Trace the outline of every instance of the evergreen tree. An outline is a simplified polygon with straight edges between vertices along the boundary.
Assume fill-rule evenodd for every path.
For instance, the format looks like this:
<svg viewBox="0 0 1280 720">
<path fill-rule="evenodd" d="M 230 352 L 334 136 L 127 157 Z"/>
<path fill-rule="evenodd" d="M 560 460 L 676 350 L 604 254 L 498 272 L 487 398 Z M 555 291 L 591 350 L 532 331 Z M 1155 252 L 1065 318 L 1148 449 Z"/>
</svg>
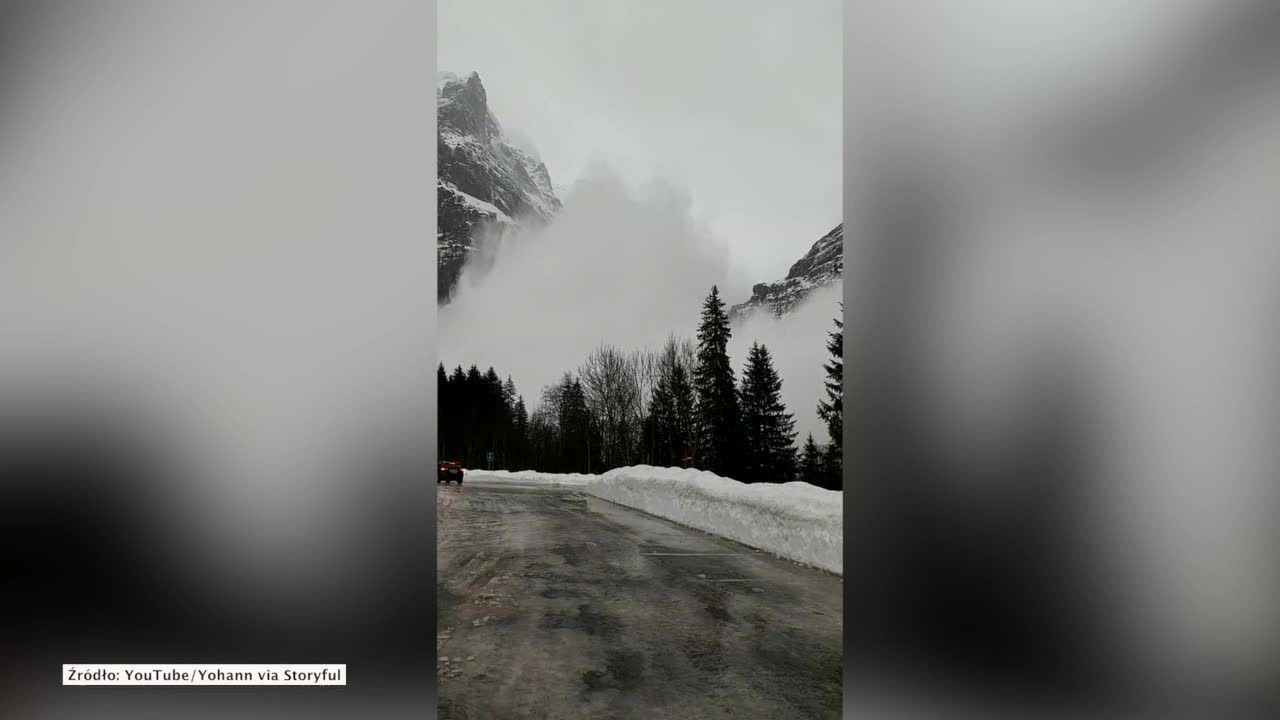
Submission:
<svg viewBox="0 0 1280 720">
<path fill-rule="evenodd" d="M 466 467 L 480 467 L 484 440 L 481 436 L 483 432 L 483 412 L 484 380 L 477 366 L 473 364 L 468 369 L 461 387 L 461 396 L 463 400 L 460 405 L 461 422 L 460 427 L 463 443 L 459 449 L 462 455 L 460 459 Z"/>
<path fill-rule="evenodd" d="M 652 394 L 651 405 L 652 428 L 657 440 L 657 462 L 661 465 L 678 465 L 685 453 L 692 451 L 694 420 L 694 392 L 682 365 L 676 364 L 664 369 Z"/>
<path fill-rule="evenodd" d="M 441 460 L 454 460 L 465 461 L 464 451 L 466 439 L 465 420 L 465 394 L 466 378 L 460 364 L 448 375 L 438 402 L 438 434 L 440 442 Z"/>
<path fill-rule="evenodd" d="M 514 443 L 512 464 L 515 469 L 524 469 L 529 466 L 530 461 L 528 456 L 529 442 L 529 417 L 522 394 L 517 396 L 514 413 Z"/>
<path fill-rule="evenodd" d="M 745 442 L 743 447 L 744 473 L 743 480 L 749 482 L 788 482 L 795 476 L 794 419 L 786 410 L 780 396 L 781 380 L 773 365 L 767 348 L 754 341 L 748 353 L 747 364 L 743 374 L 740 396 L 741 415 Z"/>
<path fill-rule="evenodd" d="M 812 433 L 809 433 L 800 455 L 799 464 L 800 480 L 819 487 L 823 487 L 824 459 L 821 449 L 815 443 Z"/>
<path fill-rule="evenodd" d="M 487 453 L 492 451 L 495 455 L 494 468 L 501 467 L 500 461 L 496 456 L 500 453 L 504 422 L 507 418 L 508 408 L 503 399 L 503 382 L 492 366 L 484 372 L 480 417 L 481 417 L 480 438 L 481 445 L 478 462 L 484 467 L 489 467 Z"/>
<path fill-rule="evenodd" d="M 502 396 L 504 404 L 514 413 L 515 405 L 517 394 L 515 384 L 509 374 L 502 386 Z"/>
<path fill-rule="evenodd" d="M 827 399 L 819 402 L 818 414 L 827 424 L 829 440 L 824 453 L 824 473 L 826 477 L 825 486 L 831 489 L 842 489 L 843 441 L 843 321 L 837 317 L 834 321 L 836 329 L 829 333 L 827 348 L 832 357 L 823 367 L 827 374 L 825 383 Z"/>
<path fill-rule="evenodd" d="M 584 391 L 579 380 L 566 373 L 561 381 L 558 424 L 561 438 L 561 450 L 558 469 L 562 472 L 591 472 L 592 465 L 593 438 L 590 425 L 590 416 Z M 595 447 L 598 453 L 598 443 Z"/>
<path fill-rule="evenodd" d="M 650 401 L 649 425 L 654 438 L 655 459 L 654 465 L 667 466 L 675 464 L 675 457 L 678 450 L 675 440 L 676 420 L 671 388 L 671 379 L 665 368 L 655 385 Z"/>
<path fill-rule="evenodd" d="M 657 377 L 650 401 L 651 425 L 655 440 L 655 460 L 658 465 L 678 465 L 686 453 L 693 451 L 694 403 L 694 392 L 689 380 L 684 350 L 693 346 L 686 341 L 682 342 L 671 335 L 657 359 L 658 368 Z"/>
<path fill-rule="evenodd" d="M 512 465 L 513 461 L 511 456 L 514 442 L 515 416 L 515 402 L 517 393 L 513 380 L 510 376 L 502 383 L 500 395 L 501 403 L 498 408 L 497 429 L 497 467 L 505 469 L 513 469 Z"/>
<path fill-rule="evenodd" d="M 677 465 L 686 452 L 693 452 L 695 440 L 694 390 L 689 381 L 688 375 L 683 364 L 678 363 L 673 366 L 670 381 L 670 393 L 673 425 L 671 437 L 675 461 Z"/>
<path fill-rule="evenodd" d="M 696 401 L 696 429 L 700 456 L 697 460 L 700 467 L 731 478 L 738 470 L 741 435 L 735 378 L 727 350 L 731 334 L 728 319 L 717 289 L 714 285 L 704 303 L 698 333 L 697 361 L 693 383 Z"/>
<path fill-rule="evenodd" d="M 822 476 L 823 482 L 819 484 L 827 489 L 842 490 L 842 451 L 833 444 L 829 444 L 823 449 L 822 464 Z"/>
<path fill-rule="evenodd" d="M 447 374 L 442 363 L 437 366 L 439 460 L 457 460 L 465 467 L 477 468 L 487 466 L 486 451 L 494 450 L 494 467 L 512 469 L 529 462 L 530 417 L 511 377 L 502 382 L 495 368 L 490 367 L 482 374 L 474 364 L 465 373 L 460 365 Z"/>
<path fill-rule="evenodd" d="M 837 454 L 842 448 L 843 425 L 842 420 L 843 372 L 843 322 L 838 318 L 833 321 L 837 329 L 829 334 L 827 348 L 832 357 L 823 367 L 827 374 L 825 383 L 827 399 L 819 402 L 818 409 L 819 417 L 826 422 L 829 436 L 829 446 L 833 446 Z"/>
<path fill-rule="evenodd" d="M 438 365 L 437 378 L 437 437 L 438 441 L 437 454 L 437 460 L 442 461 L 446 459 L 448 447 L 448 439 L 445 427 L 453 421 L 451 416 L 452 408 L 450 401 L 451 390 L 446 370 L 441 361 Z"/>
</svg>

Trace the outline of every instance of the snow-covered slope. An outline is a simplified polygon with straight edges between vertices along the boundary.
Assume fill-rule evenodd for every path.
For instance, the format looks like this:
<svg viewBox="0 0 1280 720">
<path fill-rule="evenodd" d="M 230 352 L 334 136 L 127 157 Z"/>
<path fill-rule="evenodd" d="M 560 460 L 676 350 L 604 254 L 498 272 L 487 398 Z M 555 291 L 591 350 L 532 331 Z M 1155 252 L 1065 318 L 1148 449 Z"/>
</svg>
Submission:
<svg viewBox="0 0 1280 720">
<path fill-rule="evenodd" d="M 447 302 L 462 267 L 476 243 L 479 231 L 486 222 L 509 227 L 547 222 L 560 208 L 547 167 L 537 156 L 507 139 L 488 105 L 486 91 L 478 74 L 474 72 L 465 77 L 443 72 L 437 82 L 438 146 L 437 186 L 438 204 L 438 301 Z"/>
<path fill-rule="evenodd" d="M 786 277 L 776 282 L 755 284 L 752 295 L 746 302 L 733 306 L 728 313 L 732 321 L 740 320 L 758 312 L 767 312 L 776 316 L 785 316 L 815 289 L 840 281 L 843 269 L 843 224 L 841 223 L 817 241 L 803 257 L 792 265 Z"/>
</svg>

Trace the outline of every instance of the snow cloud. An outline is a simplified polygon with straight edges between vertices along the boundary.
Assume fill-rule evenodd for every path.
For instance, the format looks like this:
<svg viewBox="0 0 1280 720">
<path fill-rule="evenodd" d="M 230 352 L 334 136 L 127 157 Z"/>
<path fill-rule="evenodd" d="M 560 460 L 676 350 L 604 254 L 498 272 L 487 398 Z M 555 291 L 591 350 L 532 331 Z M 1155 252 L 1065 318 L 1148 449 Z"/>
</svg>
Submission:
<svg viewBox="0 0 1280 720">
<path fill-rule="evenodd" d="M 440 358 L 447 368 L 474 363 L 511 376 L 531 407 L 543 386 L 553 382 L 566 370 L 572 370 L 602 341 L 628 350 L 661 345 L 669 333 L 690 337 L 696 333 L 701 304 L 713 284 L 718 285 L 728 305 L 748 297 L 747 279 L 730 268 L 727 244 L 693 218 L 687 193 L 658 181 L 638 188 L 630 187 L 606 165 L 597 164 L 589 175 L 569 190 L 561 213 L 545 229 L 515 233 L 493 229 L 464 270 L 453 302 L 440 308 Z M 750 343 L 755 339 L 768 346 L 783 379 L 783 400 L 795 414 L 801 437 L 808 432 L 824 442 L 825 430 L 814 409 L 823 392 L 826 334 L 839 314 L 840 284 L 818 290 L 783 320 L 757 315 L 735 327 L 730 352 L 739 375 Z"/>
<path fill-rule="evenodd" d="M 659 346 L 671 332 L 691 337 L 696 330 L 701 303 L 713 284 L 732 297 L 747 297 L 747 280 L 731 277 L 726 244 L 693 218 L 687 193 L 662 181 L 631 188 L 607 165 L 598 164 L 566 193 L 563 209 L 545 229 L 491 235 L 462 273 L 453 301 L 439 309 L 439 354 L 446 366 L 477 364 L 511 375 L 530 405 L 544 386 L 556 380 L 563 371 L 575 369 L 594 347 L 604 341 L 628 349 Z"/>
<path fill-rule="evenodd" d="M 766 313 L 756 313 L 734 328 L 729 350 L 739 380 L 751 342 L 757 341 L 766 346 L 783 381 L 781 392 L 783 401 L 796 420 L 797 448 L 802 446 L 806 434 L 811 432 L 819 445 L 827 442 L 826 426 L 816 413 L 817 402 L 825 397 L 825 371 L 822 366 L 830 359 L 827 349 L 828 333 L 834 330 L 834 319 L 841 316 L 842 283 L 835 283 L 814 291 L 784 318 L 778 319 Z"/>
<path fill-rule="evenodd" d="M 733 252 L 731 259 L 757 282 L 775 280 L 834 224 L 841 207 L 842 71 L 841 2 L 834 0 L 782 3 L 771 0 L 619 0 L 512 2 L 508 0 L 440 0 L 438 67 L 458 73 L 480 72 L 492 108 L 508 135 L 517 130 L 533 140 L 556 184 L 569 186 L 591 175 L 593 163 L 604 157 L 618 176 L 635 185 L 660 176 L 689 190 L 695 215 L 726 240 Z"/>
</svg>

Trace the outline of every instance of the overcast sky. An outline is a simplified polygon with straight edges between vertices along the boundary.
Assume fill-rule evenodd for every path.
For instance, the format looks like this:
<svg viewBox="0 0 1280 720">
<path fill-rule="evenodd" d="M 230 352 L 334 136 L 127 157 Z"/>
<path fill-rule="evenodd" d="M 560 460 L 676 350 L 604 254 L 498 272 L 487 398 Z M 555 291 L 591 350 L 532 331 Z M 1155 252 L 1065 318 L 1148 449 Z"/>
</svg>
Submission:
<svg viewBox="0 0 1280 720">
<path fill-rule="evenodd" d="M 627 184 L 639 185 L 657 177 L 684 188 L 692 199 L 694 215 L 729 246 L 733 264 L 755 282 L 776 280 L 823 234 L 841 221 L 842 11 L 840 0 L 804 0 L 788 4 L 773 0 L 543 0 L 515 3 L 505 0 L 440 0 L 438 12 L 438 69 L 463 74 L 478 70 L 487 89 L 490 105 L 504 129 L 532 140 L 557 186 L 568 186 L 596 161 L 605 160 Z"/>
</svg>

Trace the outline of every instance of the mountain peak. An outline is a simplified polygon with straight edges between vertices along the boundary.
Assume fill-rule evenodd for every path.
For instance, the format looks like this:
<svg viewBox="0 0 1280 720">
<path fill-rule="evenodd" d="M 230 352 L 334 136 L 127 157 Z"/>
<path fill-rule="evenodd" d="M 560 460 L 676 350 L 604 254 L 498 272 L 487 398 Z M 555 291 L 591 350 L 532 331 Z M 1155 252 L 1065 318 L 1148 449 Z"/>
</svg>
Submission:
<svg viewBox="0 0 1280 720">
<path fill-rule="evenodd" d="M 477 71 L 473 71 L 467 75 L 463 84 L 466 93 L 478 98 L 479 102 L 487 107 L 487 94 L 483 83 Z"/>
<path fill-rule="evenodd" d="M 448 127 L 463 135 L 473 136 L 487 142 L 502 133 L 488 106 L 487 93 L 478 73 L 473 71 L 464 78 L 452 73 L 441 73 L 438 82 L 438 121 L 442 128 Z"/>
<path fill-rule="evenodd" d="M 441 72 L 438 79 L 437 88 L 441 100 L 468 102 L 487 109 L 487 95 L 486 90 L 478 72 L 472 71 L 464 77 L 450 72 Z"/>
<path fill-rule="evenodd" d="M 751 299 L 730 308 L 729 315 L 732 320 L 741 320 L 759 311 L 766 311 L 776 316 L 782 316 L 788 313 L 815 289 L 837 281 L 842 277 L 843 265 L 843 223 L 840 223 L 813 244 L 807 253 L 792 265 L 784 279 L 771 283 L 759 283 L 753 286 Z"/>
<path fill-rule="evenodd" d="M 517 133 L 508 138 L 487 103 L 487 92 L 478 73 L 473 71 L 464 77 L 451 73 L 441 73 L 438 79 L 437 125 L 438 211 L 437 245 L 438 249 L 438 300 L 447 301 L 463 265 L 476 246 L 476 237 L 486 223 L 507 227 L 533 225 L 548 222 L 561 206 L 546 166 L 530 149 L 533 142 Z"/>
</svg>

